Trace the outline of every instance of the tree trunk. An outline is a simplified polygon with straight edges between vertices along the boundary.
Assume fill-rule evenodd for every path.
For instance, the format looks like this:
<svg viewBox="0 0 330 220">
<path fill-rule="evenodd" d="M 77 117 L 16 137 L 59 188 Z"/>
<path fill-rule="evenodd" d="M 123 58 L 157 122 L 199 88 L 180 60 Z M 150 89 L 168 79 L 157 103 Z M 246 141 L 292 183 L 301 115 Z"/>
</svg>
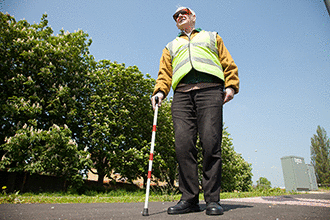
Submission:
<svg viewBox="0 0 330 220">
<path fill-rule="evenodd" d="M 23 193 L 24 187 L 26 183 L 26 181 L 28 174 L 27 172 L 24 172 L 24 176 L 23 181 L 20 192 Z"/>
<path fill-rule="evenodd" d="M 103 186 L 103 183 L 105 175 L 104 173 L 98 173 L 98 181 L 97 181 L 99 186 Z"/>
</svg>

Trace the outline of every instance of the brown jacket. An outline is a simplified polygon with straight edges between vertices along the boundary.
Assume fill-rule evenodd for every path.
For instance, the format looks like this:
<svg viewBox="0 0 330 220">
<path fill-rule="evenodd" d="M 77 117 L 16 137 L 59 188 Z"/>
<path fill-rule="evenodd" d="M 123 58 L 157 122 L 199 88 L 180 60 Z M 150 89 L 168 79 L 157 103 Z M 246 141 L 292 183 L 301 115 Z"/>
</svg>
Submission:
<svg viewBox="0 0 330 220">
<path fill-rule="evenodd" d="M 217 33 L 217 42 L 219 53 L 219 60 L 222 66 L 224 74 L 225 80 L 225 87 L 231 87 L 235 90 L 235 94 L 239 92 L 239 87 L 238 68 L 224 44 L 222 39 Z M 153 95 L 160 91 L 164 92 L 165 96 L 166 97 L 170 91 L 171 87 L 172 79 L 172 73 L 173 73 L 170 53 L 167 48 L 164 48 L 160 61 L 159 71 L 158 76 L 154 90 Z M 190 38 L 193 39 L 199 32 L 198 30 L 194 30 Z M 185 34 L 181 34 L 180 37 L 189 40 Z"/>
</svg>

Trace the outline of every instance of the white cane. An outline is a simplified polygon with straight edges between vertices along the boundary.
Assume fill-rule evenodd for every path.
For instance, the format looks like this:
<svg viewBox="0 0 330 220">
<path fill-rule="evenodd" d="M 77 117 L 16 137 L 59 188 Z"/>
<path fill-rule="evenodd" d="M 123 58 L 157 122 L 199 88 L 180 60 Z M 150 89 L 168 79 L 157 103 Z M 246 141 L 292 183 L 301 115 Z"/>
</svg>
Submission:
<svg viewBox="0 0 330 220">
<path fill-rule="evenodd" d="M 154 115 L 152 133 L 151 144 L 149 162 L 148 175 L 146 191 L 146 197 L 145 202 L 144 209 L 142 213 L 143 216 L 149 216 L 148 211 L 148 204 L 150 187 L 151 177 L 152 167 L 153 159 L 154 147 L 156 132 L 157 119 L 158 109 L 158 103 L 159 99 L 157 95 L 155 98 L 156 105 Z"/>
</svg>

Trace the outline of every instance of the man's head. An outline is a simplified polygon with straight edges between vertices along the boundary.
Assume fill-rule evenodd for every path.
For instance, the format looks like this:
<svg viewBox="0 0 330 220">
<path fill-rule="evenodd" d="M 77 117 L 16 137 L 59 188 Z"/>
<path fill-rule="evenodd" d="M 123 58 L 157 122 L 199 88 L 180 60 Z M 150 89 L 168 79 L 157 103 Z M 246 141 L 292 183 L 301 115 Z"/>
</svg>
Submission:
<svg viewBox="0 0 330 220">
<path fill-rule="evenodd" d="M 176 23 L 176 26 L 181 30 L 183 30 L 194 29 L 196 20 L 196 16 L 194 11 L 188 8 L 184 7 L 179 7 L 176 11 L 173 17 Z"/>
</svg>

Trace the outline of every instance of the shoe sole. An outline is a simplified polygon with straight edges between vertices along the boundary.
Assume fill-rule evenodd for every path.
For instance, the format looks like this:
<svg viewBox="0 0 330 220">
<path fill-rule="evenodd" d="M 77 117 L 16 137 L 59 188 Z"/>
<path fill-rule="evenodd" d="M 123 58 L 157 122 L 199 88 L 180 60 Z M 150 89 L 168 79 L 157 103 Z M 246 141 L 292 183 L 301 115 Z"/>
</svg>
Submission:
<svg viewBox="0 0 330 220">
<path fill-rule="evenodd" d="M 223 213 L 223 211 L 219 212 L 210 211 L 206 211 L 206 215 L 222 215 Z"/>
</svg>

